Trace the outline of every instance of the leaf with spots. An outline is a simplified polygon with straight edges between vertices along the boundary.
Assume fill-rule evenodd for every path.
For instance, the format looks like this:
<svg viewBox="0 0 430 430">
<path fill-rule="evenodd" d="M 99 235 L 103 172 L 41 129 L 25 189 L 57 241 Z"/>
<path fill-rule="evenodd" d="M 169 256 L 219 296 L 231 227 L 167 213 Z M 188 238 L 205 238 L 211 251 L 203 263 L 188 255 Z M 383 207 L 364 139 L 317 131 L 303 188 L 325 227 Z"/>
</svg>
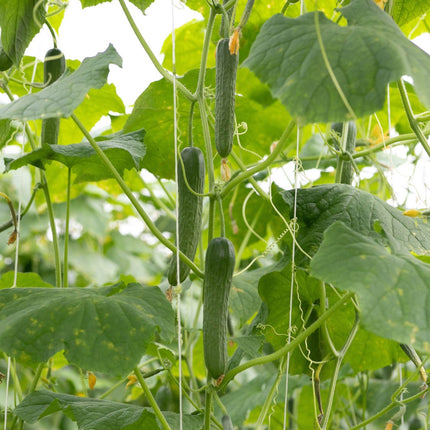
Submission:
<svg viewBox="0 0 430 430">
<path fill-rule="evenodd" d="M 311 275 L 331 284 L 341 290 L 352 291 L 357 294 L 361 311 L 361 325 L 376 335 L 414 346 L 418 350 L 430 353 L 430 325 L 428 317 L 428 306 L 430 294 L 430 265 L 401 250 L 382 245 L 372 238 L 359 233 L 340 222 L 336 222 L 325 231 L 323 240 L 310 265 Z"/>
<path fill-rule="evenodd" d="M 170 342 L 175 334 L 174 313 L 169 302 L 158 287 L 143 286 L 139 284 L 130 284 L 126 287 L 122 283 L 112 286 L 96 288 L 13 288 L 0 290 L 0 349 L 16 359 L 42 363 L 62 349 L 68 361 L 85 369 L 104 372 L 115 375 L 124 375 L 131 371 L 139 362 L 149 343 L 157 333 L 162 341 Z"/>
<path fill-rule="evenodd" d="M 14 411 L 15 414 L 26 422 L 33 423 L 44 417 L 59 411 L 77 423 L 79 429 L 104 430 L 126 430 L 159 429 L 160 427 L 154 413 L 150 408 L 146 408 L 136 405 L 91 398 L 86 398 L 43 390 L 31 393 L 22 401 Z M 183 426 L 188 430 L 200 430 L 202 425 L 202 417 L 183 414 Z M 172 412 L 162 412 L 172 430 L 179 430 L 179 415 Z"/>
<path fill-rule="evenodd" d="M 106 167 L 88 141 L 67 145 L 43 145 L 42 147 L 20 157 L 14 160 L 6 160 L 6 166 L 7 170 L 14 170 L 28 164 L 43 168 L 45 161 L 53 160 L 61 163 L 72 169 L 72 173 L 76 175 L 75 179 L 75 183 L 87 181 L 97 181 L 113 177 L 113 175 Z M 134 168 L 140 170 L 142 160 L 147 152 L 143 140 L 146 131 L 142 129 L 137 131 L 125 134 L 121 132 L 108 136 L 101 136 L 95 139 L 102 150 L 107 156 L 120 174 L 123 175 L 125 169 L 130 169 Z"/>
<path fill-rule="evenodd" d="M 112 45 L 111 45 L 103 52 L 98 54 L 94 57 L 84 59 L 79 68 L 73 73 L 64 75 L 59 79 L 39 92 L 24 96 L 0 108 L 0 119 L 11 119 L 27 121 L 29 120 L 50 118 L 69 117 L 85 98 L 90 89 L 95 88 L 100 89 L 105 85 L 109 71 L 109 65 L 114 64 L 118 66 L 122 66 L 122 59 Z"/>
<path fill-rule="evenodd" d="M 302 124 L 317 122 L 344 121 L 351 118 L 353 112 L 358 118 L 383 108 L 387 84 L 407 75 L 413 78 L 416 91 L 425 106 L 430 107 L 430 90 L 427 71 L 430 67 L 430 56 L 407 39 L 389 15 L 382 11 L 373 0 L 355 0 L 339 10 L 349 25 L 339 25 L 328 19 L 321 11 L 310 12 L 294 19 L 278 14 L 269 19 L 263 26 L 244 65 L 252 70 L 263 82 L 268 84 L 274 97 L 280 99 L 292 116 L 296 117 Z"/>
</svg>

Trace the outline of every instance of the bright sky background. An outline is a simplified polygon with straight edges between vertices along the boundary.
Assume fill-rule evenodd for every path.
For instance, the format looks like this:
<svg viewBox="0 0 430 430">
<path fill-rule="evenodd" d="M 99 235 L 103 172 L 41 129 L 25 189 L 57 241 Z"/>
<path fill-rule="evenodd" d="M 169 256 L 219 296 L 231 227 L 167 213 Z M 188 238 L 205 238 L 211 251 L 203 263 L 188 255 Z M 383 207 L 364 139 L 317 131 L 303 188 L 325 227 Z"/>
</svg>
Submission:
<svg viewBox="0 0 430 430">
<path fill-rule="evenodd" d="M 114 1 L 83 9 L 79 0 L 70 0 L 59 33 L 59 47 L 65 54 L 66 58 L 82 60 L 106 49 L 109 43 L 113 44 L 123 59 L 123 69 L 112 65 L 109 81 L 115 84 L 119 95 L 128 108 L 133 105 L 134 101 L 151 82 L 161 77 L 140 45 L 127 21 L 118 1 Z M 393 168 L 388 173 L 388 178 L 396 192 L 397 200 L 390 202 L 395 205 L 403 202 L 408 194 L 407 206 L 413 208 L 421 208 L 430 206 L 430 192 L 427 188 L 430 183 L 430 161 L 425 153 L 418 164 L 412 183 L 410 165 L 404 164 L 399 167 Z M 162 61 L 161 48 L 166 37 L 170 34 L 172 25 L 171 10 L 171 0 L 156 0 L 147 10 L 145 16 L 133 5 L 128 3 L 129 8 L 143 36 L 159 60 Z M 53 46 L 49 32 L 45 28 L 33 41 L 26 52 L 43 60 L 46 51 Z M 200 15 L 186 7 L 177 0 L 175 0 L 175 26 L 179 27 L 194 18 L 201 19 Z M 430 53 L 430 37 L 427 33 L 414 41 L 421 47 Z M 395 148 L 392 152 L 393 156 L 399 156 L 406 160 L 406 148 Z M 292 169 L 284 169 L 276 174 L 277 181 L 287 173 L 292 181 Z"/>
<path fill-rule="evenodd" d="M 86 57 L 91 57 L 106 49 L 111 42 L 123 59 L 123 69 L 113 66 L 109 75 L 109 81 L 115 84 L 119 95 L 128 107 L 132 105 L 141 92 L 153 81 L 161 78 L 144 51 L 133 32 L 118 1 L 114 1 L 83 9 L 79 0 L 69 0 L 69 4 L 59 31 L 59 47 L 64 53 L 67 59 L 76 59 L 81 61 Z M 127 2 L 129 8 L 143 36 L 160 61 L 163 56 L 159 54 L 165 39 L 171 32 L 172 25 L 171 12 L 171 0 L 156 0 L 147 10 L 145 15 L 131 3 Z M 49 32 L 45 27 L 41 33 L 37 35 L 27 50 L 26 54 L 35 56 L 42 61 L 47 50 L 52 48 L 52 39 Z M 201 15 L 189 9 L 175 0 L 175 26 L 179 27 L 194 18 L 201 19 Z"/>
</svg>

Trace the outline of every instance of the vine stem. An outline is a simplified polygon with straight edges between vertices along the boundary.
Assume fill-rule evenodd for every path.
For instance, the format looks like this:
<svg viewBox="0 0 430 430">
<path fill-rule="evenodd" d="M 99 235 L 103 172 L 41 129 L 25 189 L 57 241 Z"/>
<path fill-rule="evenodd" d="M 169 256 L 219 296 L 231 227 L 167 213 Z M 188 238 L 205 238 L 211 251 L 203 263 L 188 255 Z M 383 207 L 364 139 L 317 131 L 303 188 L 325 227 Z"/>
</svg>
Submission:
<svg viewBox="0 0 430 430">
<path fill-rule="evenodd" d="M 312 324 L 308 328 L 302 332 L 292 341 L 273 353 L 265 356 L 252 359 L 227 372 L 220 386 L 220 389 L 225 388 L 229 381 L 233 379 L 238 374 L 254 366 L 264 364 L 279 359 L 297 347 L 301 343 L 311 334 L 319 328 L 322 324 L 325 321 L 355 295 L 351 291 L 343 296 L 329 309 L 323 314 Z"/>
<path fill-rule="evenodd" d="M 408 95 L 403 81 L 404 80 L 400 79 L 396 82 L 398 87 L 402 101 L 403 106 L 407 116 L 410 126 L 412 129 L 418 140 L 421 144 L 426 152 L 430 157 L 430 147 L 425 136 L 418 123 L 414 116 Z"/>
<path fill-rule="evenodd" d="M 333 403 L 337 381 L 340 369 L 343 359 L 351 344 L 359 328 L 359 314 L 357 310 L 355 312 L 355 320 L 353 326 L 347 339 L 344 345 L 341 350 L 338 354 L 334 371 L 331 379 L 329 391 L 329 395 L 326 410 L 323 421 L 322 428 L 323 430 L 327 429 Z"/>
<path fill-rule="evenodd" d="M 154 398 L 140 371 L 138 367 L 134 368 L 134 372 L 143 390 L 145 395 L 153 410 L 155 414 L 159 420 L 164 430 L 171 430 L 171 429 Z"/>
<path fill-rule="evenodd" d="M 83 125 L 81 121 L 77 118 L 75 114 L 72 114 L 71 117 L 78 127 L 82 132 L 99 157 L 112 174 L 117 182 L 149 229 L 158 240 L 174 253 L 178 252 L 176 246 L 166 238 L 165 238 L 152 221 L 148 215 L 139 203 L 115 167 Z M 203 278 L 203 272 L 181 251 L 179 251 L 180 258 L 189 266 L 198 277 Z"/>
<path fill-rule="evenodd" d="M 220 193 L 221 198 L 224 197 L 238 185 L 246 179 L 250 177 L 264 169 L 272 164 L 272 163 L 281 152 L 288 149 L 288 147 L 286 147 L 289 135 L 292 131 L 295 126 L 295 122 L 291 120 L 289 124 L 285 129 L 278 143 L 272 153 L 263 161 L 257 164 L 253 167 L 239 174 L 226 184 L 226 185 Z"/>
<path fill-rule="evenodd" d="M 209 386 L 206 390 L 205 401 L 205 405 L 204 426 L 204 430 L 210 430 L 211 415 L 212 403 L 212 388 L 213 387 Z"/>
<path fill-rule="evenodd" d="M 349 428 L 349 430 L 357 430 L 361 428 L 366 426 L 384 415 L 397 406 L 406 404 L 414 401 L 421 398 L 424 394 L 430 392 L 430 387 L 427 389 L 405 399 L 403 399 L 401 403 L 398 401 L 392 401 L 391 403 L 374 415 L 363 421 L 357 425 Z"/>
<path fill-rule="evenodd" d="M 160 63 L 145 40 L 138 28 L 124 0 L 118 0 L 128 21 L 133 31 L 153 64 L 161 75 L 167 80 L 172 83 L 173 83 L 174 78 Z M 196 97 L 180 82 L 177 81 L 176 84 L 178 89 L 187 99 L 191 101 L 195 101 Z"/>
<path fill-rule="evenodd" d="M 63 267 L 63 288 L 68 288 L 68 261 L 69 241 L 70 219 L 70 211 L 71 189 L 71 168 L 68 168 L 67 188 L 66 209 L 65 232 L 64 246 Z"/>
<path fill-rule="evenodd" d="M 47 206 L 48 215 L 51 229 L 54 251 L 55 268 L 56 280 L 56 287 L 62 287 L 61 266 L 60 251 L 59 244 L 52 203 L 50 196 L 47 179 L 45 174 L 43 170 L 40 170 L 40 183 L 44 193 Z M 37 148 L 30 128 L 26 122 L 24 122 L 25 133 L 28 139 L 28 141 L 33 151 Z M 1 83 L 1 88 L 4 90 L 10 101 L 15 101 L 12 93 L 6 82 Z"/>
</svg>

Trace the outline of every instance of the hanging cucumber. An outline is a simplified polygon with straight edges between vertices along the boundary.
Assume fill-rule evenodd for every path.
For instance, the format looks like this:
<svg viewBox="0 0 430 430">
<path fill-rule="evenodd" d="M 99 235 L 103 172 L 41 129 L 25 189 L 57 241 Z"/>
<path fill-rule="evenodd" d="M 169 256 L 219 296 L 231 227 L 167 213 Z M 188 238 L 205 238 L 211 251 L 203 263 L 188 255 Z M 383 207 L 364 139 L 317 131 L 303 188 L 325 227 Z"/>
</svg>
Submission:
<svg viewBox="0 0 430 430">
<path fill-rule="evenodd" d="M 353 177 L 354 170 L 353 165 L 351 161 L 341 159 L 341 157 L 338 157 L 338 169 L 340 169 L 339 179 L 339 183 L 351 185 Z M 348 124 L 347 135 L 345 141 L 345 147 L 341 149 L 343 153 L 352 155 L 355 151 L 356 140 L 357 130 L 356 125 L 354 121 L 350 121 L 346 124 Z M 332 123 L 331 130 L 335 132 L 340 138 L 340 141 L 343 142 L 343 132 L 346 123 Z"/>
<path fill-rule="evenodd" d="M 222 237 L 218 237 L 211 240 L 207 248 L 205 266 L 203 320 L 203 342 L 205 363 L 211 378 L 218 379 L 224 375 L 226 371 L 228 362 L 227 345 L 227 338 L 228 302 L 235 262 L 235 252 L 232 242 L 226 238 Z"/>
<path fill-rule="evenodd" d="M 58 48 L 49 49 L 46 54 L 44 62 L 44 84 L 49 85 L 56 81 L 65 71 L 65 58 L 62 52 Z M 50 118 L 42 121 L 42 125 L 41 140 L 42 144 L 56 145 L 58 141 L 60 118 Z"/>
<path fill-rule="evenodd" d="M 229 38 L 219 40 L 216 51 L 216 85 L 215 108 L 215 143 L 217 151 L 222 158 L 226 158 L 230 153 L 232 148 L 235 125 L 234 108 L 235 110 L 235 94 L 237 70 L 239 59 L 238 54 L 231 54 L 229 47 Z"/>
<path fill-rule="evenodd" d="M 205 177 L 205 165 L 203 153 L 198 147 L 187 147 L 180 153 L 184 169 L 183 171 L 181 160 L 178 160 L 178 184 L 179 206 L 178 220 L 179 228 L 179 248 L 190 260 L 194 259 L 201 232 L 202 207 L 203 197 L 193 194 L 188 188 L 184 178 L 185 172 L 188 184 L 192 190 L 199 194 L 204 193 Z M 168 274 L 168 280 L 171 285 L 177 285 L 177 258 L 174 254 L 170 263 Z M 180 260 L 180 282 L 184 281 L 190 272 L 190 268 Z"/>
<path fill-rule="evenodd" d="M 223 430 L 233 430 L 233 425 L 231 419 L 228 415 L 224 415 L 222 418 L 222 422 Z"/>
</svg>

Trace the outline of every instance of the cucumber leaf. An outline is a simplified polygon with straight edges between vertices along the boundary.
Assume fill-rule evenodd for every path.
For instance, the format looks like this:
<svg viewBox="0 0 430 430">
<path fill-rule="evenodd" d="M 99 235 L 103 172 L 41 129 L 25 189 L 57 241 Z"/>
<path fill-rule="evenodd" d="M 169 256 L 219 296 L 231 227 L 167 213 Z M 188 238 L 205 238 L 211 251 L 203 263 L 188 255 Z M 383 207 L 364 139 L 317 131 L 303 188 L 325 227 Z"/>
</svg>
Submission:
<svg viewBox="0 0 430 430">
<path fill-rule="evenodd" d="M 27 47 L 33 38 L 39 31 L 44 22 L 45 16 L 45 8 L 43 3 L 38 3 L 38 8 L 34 10 L 36 2 L 33 0 L 0 0 L 0 15 L 1 43 L 8 57 L 13 61 L 15 65 L 18 65 Z"/>
<path fill-rule="evenodd" d="M 63 117 L 69 117 L 73 112 L 82 102 L 90 89 L 95 88 L 100 89 L 105 85 L 109 71 L 109 65 L 114 64 L 118 66 L 122 66 L 122 59 L 112 45 L 111 45 L 103 52 L 98 54 L 94 57 L 84 59 L 79 68 L 72 74 L 64 75 L 55 82 L 37 93 L 26 95 L 6 105 L 0 107 L 0 119 L 13 119 L 25 121 L 35 119 L 41 119 Z"/>
<path fill-rule="evenodd" d="M 273 95 L 281 100 L 291 114 L 302 124 L 317 122 L 344 121 L 352 118 L 352 110 L 357 118 L 372 113 L 383 108 L 387 84 L 407 75 L 413 78 L 417 94 L 426 106 L 430 107 L 430 90 L 426 71 L 430 69 L 430 56 L 407 39 L 388 14 L 382 11 L 373 0 L 354 0 L 339 11 L 348 21 L 348 26 L 340 26 L 331 21 L 321 12 L 311 12 L 294 19 L 278 14 L 269 19 L 263 26 L 244 65 L 252 70 L 261 80 L 269 85 Z M 335 85 L 331 70 L 341 90 Z M 331 71 L 323 59 L 325 55 Z"/>
<path fill-rule="evenodd" d="M 372 238 L 355 231 L 341 222 L 336 222 L 325 231 L 323 240 L 310 265 L 310 275 L 332 284 L 340 290 L 356 292 L 359 299 L 361 323 L 366 329 L 379 336 L 399 342 L 412 345 L 418 350 L 430 352 L 430 330 L 427 307 L 430 281 L 430 266 L 410 254 L 382 245 Z"/>
<path fill-rule="evenodd" d="M 106 430 L 122 430 L 161 429 L 152 409 L 142 407 L 137 405 L 90 398 L 86 398 L 43 390 L 31 393 L 15 408 L 14 413 L 26 422 L 33 423 L 44 417 L 60 411 L 77 423 L 79 429 Z M 183 414 L 183 426 L 188 430 L 200 430 L 202 425 L 203 417 Z M 162 412 L 172 430 L 179 430 L 179 415 L 172 412 Z"/>
<path fill-rule="evenodd" d="M 138 363 L 157 331 L 163 341 L 171 341 L 175 333 L 174 313 L 169 302 L 159 288 L 130 284 L 126 287 L 121 283 L 113 286 L 94 288 L 12 288 L 0 290 L 0 349 L 9 355 L 23 361 L 44 362 L 62 348 L 68 361 L 85 369 L 96 370 L 115 375 L 124 375 L 131 371 Z"/>
<path fill-rule="evenodd" d="M 7 170 L 14 170 L 28 164 L 43 168 L 45 161 L 53 160 L 61 163 L 72 169 L 72 172 L 76 175 L 75 182 L 96 181 L 114 177 L 106 167 L 88 141 L 69 145 L 46 145 L 14 160 L 8 160 L 6 164 Z M 141 162 L 144 157 L 147 149 L 143 143 L 143 138 L 146 131 L 142 129 L 135 132 L 125 134 L 119 133 L 109 136 L 101 136 L 95 139 L 101 148 L 121 175 L 123 175 L 125 169 L 130 169 L 135 168 L 140 171 Z"/>
<path fill-rule="evenodd" d="M 377 197 L 365 191 L 343 184 L 327 184 L 305 189 L 297 189 L 297 217 L 300 227 L 297 237 L 299 244 L 308 254 L 313 255 L 318 248 L 323 238 L 324 231 L 336 221 L 341 221 L 363 235 L 369 236 L 380 242 L 384 238 L 374 230 L 377 225 L 390 237 L 391 241 L 406 252 L 412 251 L 418 254 L 430 254 L 430 226 L 421 219 L 414 219 L 403 215 L 401 211 L 391 206 Z M 289 190 L 281 193 L 282 201 L 277 203 L 279 210 L 288 217 L 292 218 L 294 203 L 294 190 Z M 299 260 L 302 265 L 306 261 L 301 253 Z"/>
</svg>

